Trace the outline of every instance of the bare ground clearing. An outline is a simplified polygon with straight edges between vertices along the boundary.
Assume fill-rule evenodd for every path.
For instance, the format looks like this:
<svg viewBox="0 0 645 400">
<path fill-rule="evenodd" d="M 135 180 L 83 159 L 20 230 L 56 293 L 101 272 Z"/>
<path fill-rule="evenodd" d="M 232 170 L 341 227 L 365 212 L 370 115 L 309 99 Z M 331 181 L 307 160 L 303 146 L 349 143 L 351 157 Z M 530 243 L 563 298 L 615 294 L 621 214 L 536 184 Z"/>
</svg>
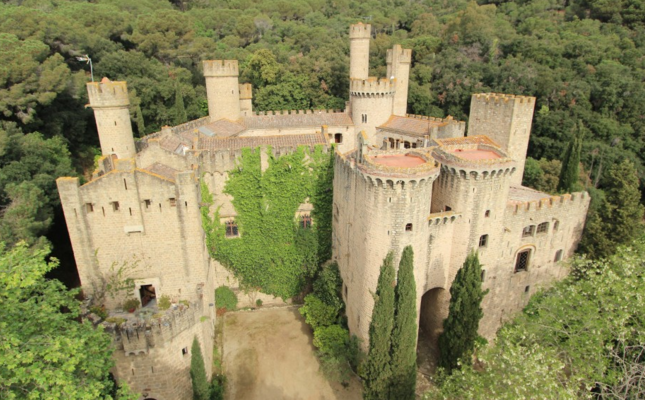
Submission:
<svg viewBox="0 0 645 400">
<path fill-rule="evenodd" d="M 225 316 L 223 332 L 223 362 L 227 381 L 226 398 L 232 400 L 330 400 L 334 399 L 357 400 L 362 399 L 360 383 L 354 378 L 347 389 L 336 383 L 329 383 L 319 370 L 319 363 L 314 354 L 311 331 L 295 307 L 282 307 L 262 309 L 255 311 L 228 313 Z"/>
</svg>

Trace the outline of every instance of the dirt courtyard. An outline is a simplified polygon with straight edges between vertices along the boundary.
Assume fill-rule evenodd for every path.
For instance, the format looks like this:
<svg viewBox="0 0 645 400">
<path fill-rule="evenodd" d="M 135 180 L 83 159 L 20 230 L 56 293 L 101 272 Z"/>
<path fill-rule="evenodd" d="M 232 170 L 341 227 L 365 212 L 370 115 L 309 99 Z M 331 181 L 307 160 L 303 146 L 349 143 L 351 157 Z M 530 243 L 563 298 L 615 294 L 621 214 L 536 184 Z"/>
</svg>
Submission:
<svg viewBox="0 0 645 400">
<path fill-rule="evenodd" d="M 319 370 L 319 362 L 315 356 L 310 329 L 295 307 L 281 307 L 231 313 L 225 315 L 223 334 L 223 366 L 227 378 L 226 399 L 233 400 L 325 400 L 329 399 L 358 400 L 362 398 L 360 384 L 357 379 L 353 379 L 346 390 L 340 384 L 328 382 Z"/>
</svg>

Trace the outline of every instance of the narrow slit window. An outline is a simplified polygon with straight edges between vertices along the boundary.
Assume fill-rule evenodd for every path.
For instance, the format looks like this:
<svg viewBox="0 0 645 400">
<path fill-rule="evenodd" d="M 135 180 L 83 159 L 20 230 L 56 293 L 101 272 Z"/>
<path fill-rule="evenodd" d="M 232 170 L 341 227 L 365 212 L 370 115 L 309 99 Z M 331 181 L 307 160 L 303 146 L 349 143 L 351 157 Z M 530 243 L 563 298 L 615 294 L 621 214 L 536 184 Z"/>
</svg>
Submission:
<svg viewBox="0 0 645 400">
<path fill-rule="evenodd" d="M 133 215 L 132 210 L 132 208 L 129 208 L 129 213 L 131 217 Z"/>
<path fill-rule="evenodd" d="M 123 179 L 124 185 L 125 190 L 128 190 L 127 183 L 126 179 L 125 178 Z"/>
<path fill-rule="evenodd" d="M 557 220 L 556 219 L 553 223 L 553 232 L 558 231 L 559 227 L 559 221 Z"/>
<path fill-rule="evenodd" d="M 94 212 L 94 208 L 92 203 L 86 203 L 86 211 L 87 213 L 91 213 Z"/>
<path fill-rule="evenodd" d="M 484 270 L 482 270 L 481 273 L 480 278 L 481 282 L 484 282 L 485 276 L 486 271 Z"/>
<path fill-rule="evenodd" d="M 490 217 L 490 210 L 486 210 L 485 212 L 485 216 L 486 218 Z"/>
<path fill-rule="evenodd" d="M 524 291 L 525 293 L 529 293 L 530 289 L 530 286 L 526 286 Z"/>
</svg>

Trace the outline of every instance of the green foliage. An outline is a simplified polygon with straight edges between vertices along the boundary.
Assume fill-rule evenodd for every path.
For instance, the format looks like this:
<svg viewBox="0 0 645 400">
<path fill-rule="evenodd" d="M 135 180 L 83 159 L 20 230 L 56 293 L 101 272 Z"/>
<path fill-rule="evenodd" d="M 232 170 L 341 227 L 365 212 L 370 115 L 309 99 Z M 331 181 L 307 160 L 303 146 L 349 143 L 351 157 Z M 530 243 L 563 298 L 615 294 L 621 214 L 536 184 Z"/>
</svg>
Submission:
<svg viewBox="0 0 645 400">
<path fill-rule="evenodd" d="M 478 335 L 479 322 L 483 316 L 481 305 L 484 295 L 488 292 L 481 289 L 481 267 L 477 253 L 471 253 L 467 258 L 462 268 L 458 271 L 450 289 L 450 296 L 449 315 L 444 321 L 443 326 L 444 330 L 439 339 L 440 356 L 439 365 L 450 373 L 461 365 L 469 365 Z"/>
<path fill-rule="evenodd" d="M 392 377 L 389 398 L 402 400 L 407 399 L 414 400 L 416 387 L 416 346 L 418 333 L 416 303 L 416 285 L 414 277 L 414 259 L 412 246 L 406 246 L 403 251 L 400 262 L 397 277 L 397 284 L 395 290 L 395 304 L 394 327 L 392 332 L 391 351 L 391 363 Z"/>
<path fill-rule="evenodd" d="M 125 300 L 123 304 L 123 311 L 128 311 L 135 310 L 139 308 L 140 304 L 139 300 L 135 298 L 130 298 L 126 300 Z"/>
<path fill-rule="evenodd" d="M 260 150 L 244 149 L 238 167 L 230 173 L 225 192 L 233 197 L 233 204 L 238 215 L 236 219 L 240 237 L 231 239 L 225 236 L 225 224 L 220 223 L 218 212 L 211 220 L 207 207 L 202 207 L 202 217 L 210 254 L 233 272 L 243 285 L 260 288 L 263 292 L 286 298 L 296 295 L 302 288 L 307 278 L 313 277 L 322 261 L 331 255 L 331 205 L 333 197 L 331 181 L 333 177 L 333 152 L 326 152 L 318 145 L 312 153 L 303 147 L 290 154 L 275 158 L 269 150 L 269 168 L 262 173 L 260 166 Z M 314 207 L 312 228 L 302 229 L 295 218 L 297 208 L 308 199 Z M 211 205 L 212 199 L 206 186 L 202 184 L 203 203 Z"/>
<path fill-rule="evenodd" d="M 301 314 L 305 317 L 305 321 L 315 330 L 320 327 L 323 327 L 331 325 L 337 322 L 338 314 L 339 309 L 332 305 L 326 303 L 320 299 L 314 294 L 310 294 L 305 297 L 304 305 L 299 310 Z"/>
<path fill-rule="evenodd" d="M 349 336 L 348 330 L 338 325 L 331 325 L 327 326 L 321 326 L 315 329 L 313 343 L 322 354 L 340 355 L 344 352 Z"/>
<path fill-rule="evenodd" d="M 108 314 L 104 306 L 91 306 L 89 310 L 90 312 L 95 314 L 101 318 L 102 319 L 106 319 L 108 318 Z"/>
<path fill-rule="evenodd" d="M 226 377 L 223 375 L 216 375 L 212 377 L 210 386 L 209 391 L 209 395 L 208 400 L 224 400 L 224 395 L 226 383 Z"/>
<path fill-rule="evenodd" d="M 556 194 L 559 177 L 562 166 L 561 160 L 547 160 L 543 158 L 537 161 L 529 156 L 526 160 L 522 185 L 527 186 L 540 191 L 551 194 Z"/>
<path fill-rule="evenodd" d="M 392 376 L 391 365 L 391 336 L 394 323 L 395 291 L 395 273 L 393 265 L 393 253 L 388 253 L 381 267 L 376 292 L 373 297 L 375 301 L 369 331 L 369 353 L 363 369 L 364 387 L 364 399 L 382 399 L 387 397 Z"/>
<path fill-rule="evenodd" d="M 227 286 L 221 286 L 215 289 L 215 300 L 217 309 L 224 309 L 228 311 L 234 311 L 237 307 L 238 299 L 235 293 Z"/>
<path fill-rule="evenodd" d="M 108 317 L 107 319 L 106 317 L 106 322 L 113 323 L 117 325 L 117 326 L 121 326 L 125 321 L 126 323 L 126 319 L 118 317 Z"/>
<path fill-rule="evenodd" d="M 592 388 L 600 398 L 642 398 L 645 393 L 642 383 L 638 385 L 639 373 L 642 378 L 642 355 L 645 332 L 645 279 L 642 273 L 642 261 L 645 256 L 645 242 L 641 239 L 632 243 L 631 247 L 619 248 L 616 254 L 607 259 L 592 261 L 583 256 L 572 260 L 573 273 L 571 277 L 532 297 L 523 314 L 501 328 L 494 345 L 478 352 L 479 366 L 475 368 L 465 365 L 448 378 L 438 391 L 427 395 L 427 399 L 464 398 L 497 398 L 501 399 L 534 398 L 536 393 L 545 398 L 574 399 L 590 397 Z"/>
<path fill-rule="evenodd" d="M 45 279 L 45 274 L 57 266 L 57 261 L 45 261 L 48 249 L 29 249 L 22 243 L 9 250 L 0 243 L 0 344 L 0 391 L 3 399 L 137 399 L 124 387 L 115 398 L 111 394 L 113 385 L 107 376 L 114 363 L 111 359 L 113 349 L 110 336 L 88 324 L 79 323 L 80 304 L 75 298 L 78 294 L 78 290 L 67 291 L 59 281 Z"/>
<path fill-rule="evenodd" d="M 342 279 L 340 275 L 338 264 L 335 262 L 334 262 L 322 267 L 313 283 L 313 291 L 316 297 L 326 304 L 335 308 L 339 313 L 344 306 L 341 295 L 342 285 Z"/>
<path fill-rule="evenodd" d="M 586 131 L 586 129 L 579 120 L 578 124 L 565 153 L 562 163 L 561 173 L 559 178 L 557 190 L 561 192 L 565 192 L 569 193 L 575 191 L 579 188 L 578 182 L 579 178 L 579 173 L 580 155 L 582 148 L 582 144 Z"/>
<path fill-rule="evenodd" d="M 171 302 L 170 297 L 166 295 L 162 295 L 158 300 L 157 305 L 158 309 L 164 311 L 162 310 L 167 310 L 171 307 Z"/>
<path fill-rule="evenodd" d="M 210 392 L 208 379 L 207 379 L 204 361 L 199 342 L 195 336 L 191 348 L 191 358 L 190 373 L 193 391 L 193 400 L 209 400 L 209 396 Z"/>
</svg>

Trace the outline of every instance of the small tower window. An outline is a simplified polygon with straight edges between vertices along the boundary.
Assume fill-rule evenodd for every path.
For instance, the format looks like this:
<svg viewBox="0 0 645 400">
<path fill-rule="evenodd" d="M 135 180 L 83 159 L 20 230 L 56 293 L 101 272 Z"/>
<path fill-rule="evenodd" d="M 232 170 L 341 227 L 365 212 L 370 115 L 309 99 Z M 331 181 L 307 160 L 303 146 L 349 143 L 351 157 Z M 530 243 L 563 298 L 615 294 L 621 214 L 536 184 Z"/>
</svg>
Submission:
<svg viewBox="0 0 645 400">
<path fill-rule="evenodd" d="M 484 282 L 485 276 L 486 271 L 484 270 L 482 270 L 481 273 L 480 278 L 481 282 Z"/>
<path fill-rule="evenodd" d="M 444 207 L 444 211 L 447 212 L 452 210 L 452 208 L 450 206 L 446 205 Z"/>
<path fill-rule="evenodd" d="M 530 225 L 523 228 L 522 237 L 530 237 L 534 235 L 535 229 L 535 225 Z"/>
<path fill-rule="evenodd" d="M 144 203 L 146 210 L 148 210 L 151 206 L 151 201 L 150 199 L 146 199 L 145 198 Z"/>
<path fill-rule="evenodd" d="M 529 293 L 530 289 L 530 286 L 526 286 L 524 291 L 525 293 Z"/>
<path fill-rule="evenodd" d="M 341 133 L 337 133 L 334 135 L 334 139 L 335 143 L 339 144 L 343 142 L 343 135 Z"/>
<path fill-rule="evenodd" d="M 481 236 L 480 235 L 479 243 L 479 247 L 486 247 L 488 242 L 488 234 L 486 234 Z"/>
<path fill-rule="evenodd" d="M 114 212 L 115 212 L 119 211 L 120 207 L 119 202 L 117 201 L 115 201 L 110 203 L 112 206 Z"/>
<path fill-rule="evenodd" d="M 226 222 L 226 237 L 230 238 L 239 236 L 239 233 L 237 223 L 233 220 L 231 220 Z"/>
<path fill-rule="evenodd" d="M 563 250 L 558 250 L 555 255 L 554 261 L 557 262 L 561 261 L 563 257 Z"/>
<path fill-rule="evenodd" d="M 188 347 L 184 347 L 183 349 L 182 347 L 182 355 L 184 355 L 184 356 L 188 354 Z"/>
<path fill-rule="evenodd" d="M 540 223 L 537 227 L 537 234 L 543 233 L 547 233 L 548 231 L 548 222 L 543 222 L 545 223 Z"/>
<path fill-rule="evenodd" d="M 490 217 L 490 210 L 486 210 L 485 212 L 485 216 L 486 218 Z"/>
<path fill-rule="evenodd" d="M 307 229 L 311 228 L 312 224 L 312 220 L 310 215 L 309 214 L 305 214 L 300 217 L 300 219 L 299 224 L 301 228 L 306 229 Z"/>
<path fill-rule="evenodd" d="M 525 250 L 518 253 L 517 256 L 515 266 L 515 272 L 525 271 L 527 270 L 529 265 L 531 249 L 528 250 Z"/>
<path fill-rule="evenodd" d="M 169 203 L 171 207 L 176 207 L 176 198 L 169 198 Z"/>
<path fill-rule="evenodd" d="M 128 190 L 127 183 L 126 179 L 125 178 L 123 179 L 125 190 Z"/>
<path fill-rule="evenodd" d="M 557 220 L 556 219 L 553 223 L 553 230 L 554 232 L 558 230 L 559 228 L 559 221 Z"/>
<path fill-rule="evenodd" d="M 94 212 L 94 208 L 92 203 L 86 203 L 86 211 L 87 213 L 91 213 Z"/>
<path fill-rule="evenodd" d="M 413 225 L 412 223 L 408 223 L 407 225 L 406 223 L 405 230 L 406 232 L 410 232 L 413 231 Z"/>
</svg>

